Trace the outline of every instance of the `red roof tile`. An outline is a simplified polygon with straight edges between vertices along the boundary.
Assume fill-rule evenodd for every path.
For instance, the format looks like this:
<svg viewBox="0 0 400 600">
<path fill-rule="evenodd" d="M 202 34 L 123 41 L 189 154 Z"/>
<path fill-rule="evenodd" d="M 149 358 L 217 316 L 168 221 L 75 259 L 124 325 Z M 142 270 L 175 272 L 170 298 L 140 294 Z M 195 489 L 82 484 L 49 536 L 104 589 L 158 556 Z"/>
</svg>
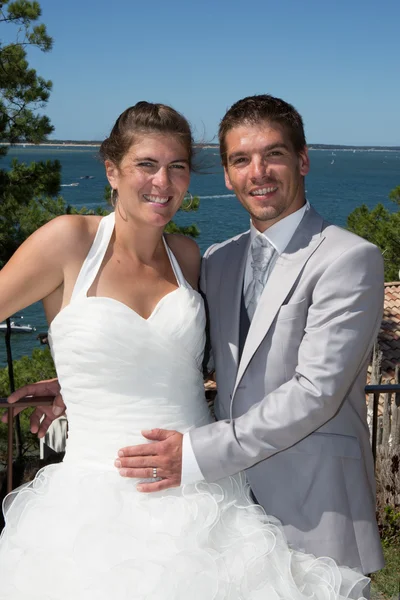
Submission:
<svg viewBox="0 0 400 600">
<path fill-rule="evenodd" d="M 383 380 L 394 382 L 394 371 L 397 364 L 400 364 L 400 282 L 387 282 L 385 286 L 384 312 L 381 329 L 378 336 L 378 340 L 379 346 L 383 353 L 382 364 L 382 372 Z"/>
</svg>

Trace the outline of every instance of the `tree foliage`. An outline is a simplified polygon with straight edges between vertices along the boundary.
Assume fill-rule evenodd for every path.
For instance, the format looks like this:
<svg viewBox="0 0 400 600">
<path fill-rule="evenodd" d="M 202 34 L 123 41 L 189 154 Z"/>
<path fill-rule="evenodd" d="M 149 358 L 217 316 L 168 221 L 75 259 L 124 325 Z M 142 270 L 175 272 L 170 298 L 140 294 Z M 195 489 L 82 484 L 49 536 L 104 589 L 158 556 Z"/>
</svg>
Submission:
<svg viewBox="0 0 400 600">
<path fill-rule="evenodd" d="M 0 23 L 14 28 L 13 33 L 15 40 L 5 45 L 0 39 L 0 157 L 7 153 L 9 145 L 19 142 L 40 143 L 53 129 L 47 116 L 39 114 L 39 110 L 47 103 L 51 88 L 51 82 L 42 78 L 29 65 L 27 59 L 27 48 L 34 47 L 46 52 L 52 48 L 52 40 L 48 35 L 44 24 L 36 24 L 41 15 L 40 3 L 23 0 L 9 1 L 0 1 Z M 44 223 L 49 214 L 55 216 L 62 211 L 62 199 L 53 200 L 60 190 L 60 163 L 56 161 L 39 162 L 28 165 L 14 160 L 10 169 L 0 169 L 0 268 L 6 262 L 24 239 L 38 227 Z"/>
<path fill-rule="evenodd" d="M 52 48 L 52 39 L 48 35 L 44 24 L 36 24 L 41 15 L 41 9 L 38 2 L 25 0 L 5 0 L 0 2 L 0 23 L 14 26 L 16 30 L 14 41 L 5 45 L 0 40 L 0 88 L 1 92 L 0 107 L 0 142 L 15 143 L 19 141 L 38 143 L 42 141 L 53 129 L 47 116 L 41 115 L 37 112 L 48 100 L 52 84 L 38 75 L 35 70 L 29 67 L 26 51 L 28 47 L 35 47 L 46 53 Z M 3 147 L 1 152 L 5 153 L 7 149 Z"/>
<path fill-rule="evenodd" d="M 26 356 L 13 361 L 15 382 L 17 388 L 27 384 L 46 379 L 56 377 L 55 369 L 49 348 L 35 348 L 30 357 Z M 7 367 L 0 370 L 0 396 L 4 397 L 9 395 L 10 391 L 9 387 L 8 372 Z"/>
<path fill-rule="evenodd" d="M 27 58 L 27 49 L 32 46 L 46 53 L 52 48 L 52 39 L 47 33 L 45 25 L 37 22 L 42 14 L 39 2 L 26 0 L 0 1 L 0 23 L 14 28 L 15 40 L 7 45 L 0 41 L 0 156 L 5 156 L 10 145 L 20 142 L 41 143 L 54 130 L 47 116 L 39 114 L 39 110 L 45 106 L 49 98 L 52 84 L 38 75 L 34 69 L 29 66 Z M 0 269 L 23 241 L 37 229 L 51 219 L 64 213 L 97 214 L 106 214 L 100 207 L 94 211 L 79 210 L 67 205 L 59 195 L 61 178 L 61 164 L 58 160 L 34 162 L 28 165 L 15 159 L 11 165 L 11 169 L 0 169 Z"/>
<path fill-rule="evenodd" d="M 396 203 L 400 208 L 400 185 L 395 188 L 389 193 L 389 199 Z"/>
<path fill-rule="evenodd" d="M 390 192 L 389 197 L 397 206 L 397 210 L 393 212 L 384 207 L 382 203 L 377 204 L 371 211 L 365 204 L 357 208 L 348 216 L 347 223 L 348 229 L 378 246 L 381 250 L 383 255 L 385 268 L 385 281 L 398 281 L 400 277 L 399 273 L 400 269 L 400 186 L 398 186 Z"/>
</svg>

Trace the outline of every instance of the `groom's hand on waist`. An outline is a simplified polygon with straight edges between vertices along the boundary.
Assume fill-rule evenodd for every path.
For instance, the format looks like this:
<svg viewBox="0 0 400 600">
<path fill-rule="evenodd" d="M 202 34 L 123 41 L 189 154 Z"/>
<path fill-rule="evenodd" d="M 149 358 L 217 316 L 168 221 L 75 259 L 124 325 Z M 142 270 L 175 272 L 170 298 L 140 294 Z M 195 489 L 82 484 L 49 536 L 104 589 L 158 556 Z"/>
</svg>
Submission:
<svg viewBox="0 0 400 600">
<path fill-rule="evenodd" d="M 153 443 L 122 448 L 118 453 L 118 457 L 115 462 L 121 476 L 142 479 L 153 479 L 155 481 L 139 483 L 137 489 L 141 492 L 155 492 L 179 486 L 181 482 L 182 466 L 182 447 L 183 435 L 176 431 L 155 429 L 148 431 L 141 431 L 142 435 Z"/>
</svg>

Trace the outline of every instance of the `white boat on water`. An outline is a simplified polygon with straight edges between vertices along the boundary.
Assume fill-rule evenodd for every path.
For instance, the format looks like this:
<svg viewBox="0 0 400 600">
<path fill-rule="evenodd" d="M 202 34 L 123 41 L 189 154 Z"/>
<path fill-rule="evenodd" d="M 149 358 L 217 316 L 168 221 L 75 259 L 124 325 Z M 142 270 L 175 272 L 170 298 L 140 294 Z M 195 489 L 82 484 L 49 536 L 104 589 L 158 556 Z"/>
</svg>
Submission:
<svg viewBox="0 0 400 600">
<path fill-rule="evenodd" d="M 37 329 L 29 324 L 21 324 L 14 322 L 16 321 L 11 321 L 10 325 L 11 327 L 11 332 L 14 333 L 31 333 L 35 331 Z M 0 323 L 0 333 L 4 333 L 4 335 L 7 331 L 7 323 Z"/>
</svg>

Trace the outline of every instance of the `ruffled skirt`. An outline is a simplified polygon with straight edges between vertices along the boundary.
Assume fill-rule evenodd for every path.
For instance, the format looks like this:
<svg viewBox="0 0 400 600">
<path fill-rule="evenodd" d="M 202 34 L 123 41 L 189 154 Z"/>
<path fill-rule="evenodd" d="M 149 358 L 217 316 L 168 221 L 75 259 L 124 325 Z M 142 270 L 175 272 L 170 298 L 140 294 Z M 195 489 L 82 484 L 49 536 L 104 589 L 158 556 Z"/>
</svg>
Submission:
<svg viewBox="0 0 400 600">
<path fill-rule="evenodd" d="M 338 566 L 331 558 L 319 558 L 289 549 L 279 522 L 251 502 L 243 476 L 229 477 L 216 484 L 201 483 L 147 495 L 136 491 L 137 481 L 121 478 L 116 471 L 76 467 L 63 463 L 46 467 L 40 471 L 34 481 L 8 496 L 4 504 L 6 524 L 0 542 L 0 583 L 2 600 L 276 600 L 326 600 L 359 599 L 369 579 L 353 570 Z"/>
</svg>

